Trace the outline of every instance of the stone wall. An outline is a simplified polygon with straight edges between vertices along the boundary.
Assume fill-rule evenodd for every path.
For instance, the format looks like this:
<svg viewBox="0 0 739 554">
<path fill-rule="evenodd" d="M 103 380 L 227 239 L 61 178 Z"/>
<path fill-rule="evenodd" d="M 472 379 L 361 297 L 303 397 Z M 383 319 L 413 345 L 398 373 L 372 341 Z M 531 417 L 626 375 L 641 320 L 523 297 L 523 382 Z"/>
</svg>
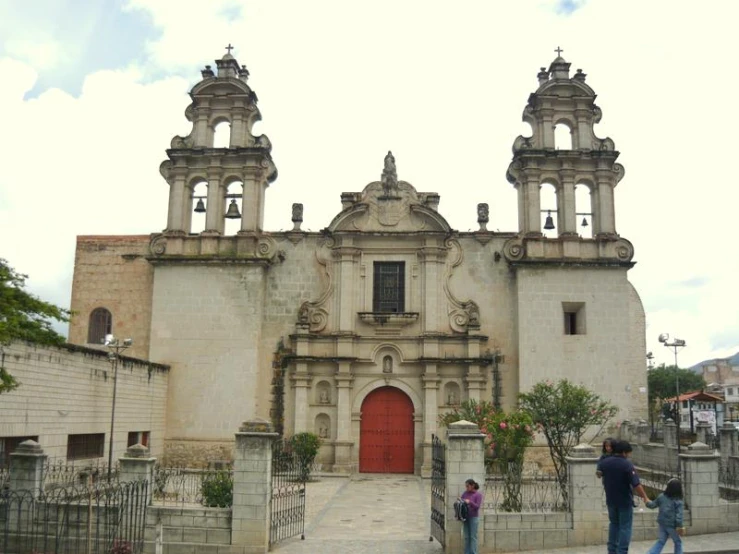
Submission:
<svg viewBox="0 0 739 554">
<path fill-rule="evenodd" d="M 0 404 L 0 437 L 36 436 L 50 457 L 67 457 L 67 435 L 72 434 L 105 433 L 105 458 L 107 456 L 113 388 L 112 367 L 106 352 L 70 345 L 63 347 L 43 347 L 21 342 L 15 342 L 4 348 L 4 367 L 22 384 L 16 390 L 3 394 Z M 116 418 L 114 444 L 114 458 L 126 451 L 128 432 L 150 431 L 150 448 L 155 455 L 161 455 L 164 447 L 166 398 L 169 373 L 168 367 L 122 356 L 118 369 L 118 382 L 116 400 Z"/>
<path fill-rule="evenodd" d="M 134 342 L 127 355 L 149 360 L 149 335 L 151 319 L 151 301 L 153 278 L 153 269 L 146 259 L 150 237 L 146 235 L 125 236 L 78 236 L 72 288 L 71 309 L 75 314 L 71 320 L 69 328 L 69 343 L 101 348 L 98 344 L 87 344 L 89 316 L 93 309 L 100 307 L 108 309 L 112 315 L 112 333 L 120 338 L 132 338 Z"/>
<path fill-rule="evenodd" d="M 203 552 L 215 554 L 240 554 L 244 552 L 244 546 L 231 546 L 231 508 L 175 507 L 151 506 L 147 509 L 144 542 L 144 554 L 153 554 L 163 551 L 169 554 L 193 554 Z"/>
</svg>

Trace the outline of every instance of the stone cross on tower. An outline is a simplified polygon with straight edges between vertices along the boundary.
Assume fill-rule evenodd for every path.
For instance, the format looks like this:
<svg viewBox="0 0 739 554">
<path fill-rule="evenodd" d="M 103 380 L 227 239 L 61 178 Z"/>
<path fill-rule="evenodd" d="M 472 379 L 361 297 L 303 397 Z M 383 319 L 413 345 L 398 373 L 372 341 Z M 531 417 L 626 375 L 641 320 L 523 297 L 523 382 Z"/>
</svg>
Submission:
<svg viewBox="0 0 739 554">
<path fill-rule="evenodd" d="M 555 49 L 556 54 L 557 52 L 558 57 L 561 56 L 562 51 L 563 53 L 563 48 L 562 50 L 559 46 Z"/>
<path fill-rule="evenodd" d="M 234 47 L 229 43 L 226 48 L 228 54 L 230 55 L 232 49 L 234 49 Z"/>
</svg>

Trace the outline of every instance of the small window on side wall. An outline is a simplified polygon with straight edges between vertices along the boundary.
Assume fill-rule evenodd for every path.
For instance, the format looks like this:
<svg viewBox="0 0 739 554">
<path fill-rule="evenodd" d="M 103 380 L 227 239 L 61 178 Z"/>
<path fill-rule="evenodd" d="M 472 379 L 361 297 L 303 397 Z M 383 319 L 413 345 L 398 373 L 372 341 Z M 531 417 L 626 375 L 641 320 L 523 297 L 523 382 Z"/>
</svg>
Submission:
<svg viewBox="0 0 739 554">
<path fill-rule="evenodd" d="M 564 321 L 564 335 L 582 335 L 586 333 L 585 308 L 585 303 L 562 302 Z"/>
<path fill-rule="evenodd" d="M 105 308 L 95 308 L 90 315 L 88 329 L 88 344 L 101 344 L 103 341 L 106 335 L 112 333 L 112 315 L 110 311 Z"/>
</svg>

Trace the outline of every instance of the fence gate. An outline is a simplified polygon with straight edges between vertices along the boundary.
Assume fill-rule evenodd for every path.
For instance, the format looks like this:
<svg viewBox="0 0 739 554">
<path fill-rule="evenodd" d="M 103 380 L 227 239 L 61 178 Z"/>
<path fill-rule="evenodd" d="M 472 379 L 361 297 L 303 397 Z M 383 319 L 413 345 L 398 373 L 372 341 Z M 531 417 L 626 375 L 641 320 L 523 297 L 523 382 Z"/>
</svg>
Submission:
<svg viewBox="0 0 739 554">
<path fill-rule="evenodd" d="M 148 482 L 143 481 L 127 483 L 107 482 L 86 486 L 60 486 L 47 490 L 38 491 L 24 490 L 0 490 L 0 551 L 4 554 L 96 554 L 100 553 L 139 554 L 143 552 L 144 529 L 148 496 Z"/>
<path fill-rule="evenodd" d="M 291 449 L 285 440 L 275 440 L 272 446 L 272 494 L 270 504 L 270 545 L 299 534 L 304 539 L 304 527 L 306 488 L 305 484 L 309 474 L 310 468 L 307 464 L 303 464 L 301 459 Z"/>
<path fill-rule="evenodd" d="M 432 465 L 431 488 L 431 522 L 430 529 L 431 535 L 429 539 L 431 542 L 434 538 L 443 546 L 445 546 L 446 499 L 446 470 L 445 461 L 446 447 L 436 435 L 432 435 Z"/>
</svg>

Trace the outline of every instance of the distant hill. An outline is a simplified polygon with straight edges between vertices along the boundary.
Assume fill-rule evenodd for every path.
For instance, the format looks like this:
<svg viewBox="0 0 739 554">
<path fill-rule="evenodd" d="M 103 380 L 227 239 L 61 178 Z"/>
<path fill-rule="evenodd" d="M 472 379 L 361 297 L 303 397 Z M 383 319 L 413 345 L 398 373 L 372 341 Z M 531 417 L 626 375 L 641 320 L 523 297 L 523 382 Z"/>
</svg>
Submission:
<svg viewBox="0 0 739 554">
<path fill-rule="evenodd" d="M 697 373 L 702 373 L 702 366 L 709 363 L 713 362 L 717 359 L 715 358 L 711 359 L 707 359 L 692 366 L 688 369 Z M 739 352 L 736 352 L 733 356 L 729 357 L 729 363 L 732 365 L 739 365 Z M 723 357 L 719 359 L 724 359 Z"/>
</svg>

